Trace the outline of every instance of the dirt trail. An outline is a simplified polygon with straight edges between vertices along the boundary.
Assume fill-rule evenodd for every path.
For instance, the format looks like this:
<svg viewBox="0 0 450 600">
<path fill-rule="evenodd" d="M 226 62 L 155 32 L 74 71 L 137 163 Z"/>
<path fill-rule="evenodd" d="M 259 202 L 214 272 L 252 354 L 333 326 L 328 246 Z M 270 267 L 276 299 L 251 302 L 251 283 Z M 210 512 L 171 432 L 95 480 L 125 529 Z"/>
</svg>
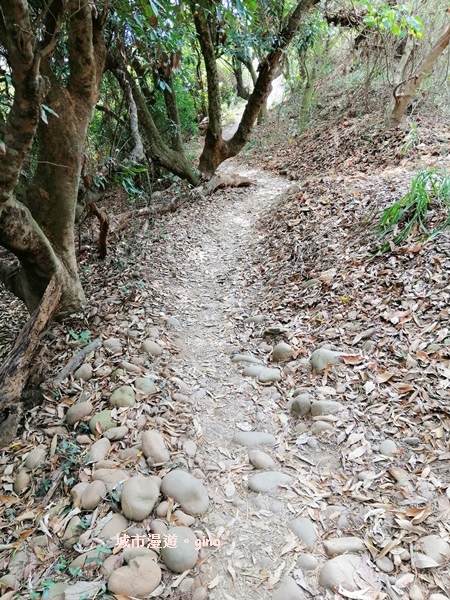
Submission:
<svg viewBox="0 0 450 600">
<path fill-rule="evenodd" d="M 278 553 L 285 541 L 287 530 L 280 525 L 288 519 L 287 499 L 297 494 L 280 491 L 276 496 L 259 496 L 246 490 L 248 477 L 253 470 L 248 462 L 247 449 L 232 443 L 233 434 L 238 431 L 250 429 L 274 434 L 279 426 L 276 401 L 280 395 L 275 386 L 262 387 L 240 374 L 237 365 L 230 360 L 232 352 L 253 350 L 250 338 L 252 326 L 244 325 L 241 319 L 251 314 L 251 293 L 246 284 L 253 270 L 251 248 L 259 234 L 257 226 L 259 216 L 273 204 L 278 195 L 291 184 L 286 180 L 255 169 L 244 169 L 231 160 L 221 167 L 220 172 L 244 174 L 255 182 L 253 186 L 212 202 L 202 222 L 190 222 L 185 230 L 180 222 L 171 224 L 172 242 L 167 244 L 168 260 L 177 274 L 162 284 L 169 286 L 173 302 L 170 313 L 181 323 L 174 334 L 174 341 L 180 349 L 178 356 L 172 358 L 170 366 L 195 392 L 195 419 L 198 423 L 199 465 L 207 475 L 209 491 L 216 507 L 203 522 L 214 534 L 222 528 L 221 547 L 212 554 L 201 570 L 206 584 L 215 579 L 216 586 L 211 590 L 211 598 L 271 598 L 264 579 L 285 565 Z M 277 447 L 273 454 L 283 454 L 283 447 Z M 175 221 L 181 221 L 183 216 L 174 216 Z M 187 238 L 190 246 L 184 246 Z"/>
</svg>

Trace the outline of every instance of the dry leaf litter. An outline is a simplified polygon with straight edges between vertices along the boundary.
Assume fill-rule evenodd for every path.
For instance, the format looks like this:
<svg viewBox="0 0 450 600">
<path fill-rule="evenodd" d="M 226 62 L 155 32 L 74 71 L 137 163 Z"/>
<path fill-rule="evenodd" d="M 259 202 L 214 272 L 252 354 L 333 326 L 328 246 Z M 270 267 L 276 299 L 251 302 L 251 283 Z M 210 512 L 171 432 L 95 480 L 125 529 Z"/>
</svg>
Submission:
<svg viewBox="0 0 450 600">
<path fill-rule="evenodd" d="M 278 146 L 276 157 L 260 156 L 258 168 L 230 162 L 221 167 L 226 177 L 237 172 L 254 183 L 251 187 L 221 190 L 210 197 L 195 191 L 180 212 L 151 224 L 141 221 L 133 236 L 118 238 L 113 252 L 103 263 L 86 254 L 80 261 L 90 306 L 71 320 L 52 327 L 41 353 L 48 365 L 43 404 L 28 415 L 21 438 L 2 452 L 2 526 L 0 565 L 3 598 L 150 598 L 299 600 L 313 598 L 444 600 L 450 587 L 447 563 L 450 556 L 449 406 L 450 368 L 449 288 L 450 248 L 448 232 L 428 244 L 412 239 L 386 256 L 367 261 L 375 239 L 371 229 L 375 213 L 406 190 L 416 167 L 439 161 L 443 141 L 425 132 L 426 144 L 403 155 L 404 138 L 384 144 L 385 154 L 372 156 L 371 172 L 361 172 L 362 158 L 350 162 L 351 151 L 367 132 L 354 123 Z M 276 167 L 304 180 L 292 187 L 288 180 L 261 170 L 261 166 Z M 324 149 L 331 137 L 347 159 L 335 161 Z M 131 547 L 118 547 L 116 534 Z"/>
</svg>

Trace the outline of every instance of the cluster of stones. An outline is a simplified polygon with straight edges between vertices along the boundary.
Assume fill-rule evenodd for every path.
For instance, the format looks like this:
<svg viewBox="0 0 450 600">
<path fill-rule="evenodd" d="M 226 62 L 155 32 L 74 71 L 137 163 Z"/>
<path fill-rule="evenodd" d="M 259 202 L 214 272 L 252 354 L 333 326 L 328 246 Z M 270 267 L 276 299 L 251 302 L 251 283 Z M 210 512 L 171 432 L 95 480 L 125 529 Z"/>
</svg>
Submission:
<svg viewBox="0 0 450 600">
<path fill-rule="evenodd" d="M 310 552 L 317 549 L 320 542 L 314 522 L 309 517 L 299 516 L 290 523 L 290 529 L 308 551 L 299 555 L 296 566 L 303 571 L 318 573 L 318 584 L 334 593 L 340 586 L 349 592 L 356 592 L 360 589 L 355 581 L 355 576 L 361 568 L 370 568 L 362 554 L 367 549 L 364 540 L 355 536 L 330 537 L 322 542 L 323 549 L 328 559 L 322 563 Z M 271 434 L 258 431 L 236 433 L 233 438 L 234 443 L 248 448 L 248 460 L 258 472 L 249 478 L 248 484 L 249 490 L 274 497 L 271 511 L 277 512 L 277 496 L 294 482 L 293 476 L 278 470 L 274 458 L 259 448 L 275 446 L 276 440 Z M 304 389 L 296 389 L 286 406 L 295 419 L 310 416 L 315 420 L 309 429 L 301 420 L 295 429 L 300 434 L 308 428 L 313 436 L 335 429 L 329 419 L 336 418 L 345 408 L 342 403 L 334 400 L 314 400 Z M 414 567 L 418 569 L 443 566 L 450 558 L 450 544 L 439 535 L 427 535 L 418 540 L 414 557 Z M 232 362 L 247 364 L 242 375 L 255 377 L 262 385 L 281 381 L 281 372 L 277 369 L 267 368 L 261 360 L 249 354 L 237 354 L 233 355 Z M 329 366 L 343 363 L 342 353 L 325 346 L 314 351 L 305 362 L 316 374 L 322 374 Z M 273 594 L 273 600 L 302 600 L 305 596 L 293 577 L 289 576 L 283 579 Z M 391 575 L 400 564 L 413 558 L 405 548 L 395 554 L 396 563 L 386 556 L 375 561 L 379 570 L 389 575 L 395 585 L 396 578 Z M 292 359 L 292 347 L 284 341 L 272 346 L 264 342 L 258 349 L 270 354 L 273 363 Z M 388 458 L 394 457 L 398 452 L 397 444 L 392 439 L 385 439 L 373 450 L 378 450 L 379 454 Z M 412 580 L 408 580 L 410 600 L 425 600 L 421 588 Z M 391 468 L 390 472 L 399 485 L 406 486 L 408 482 L 403 469 Z M 283 327 L 275 327 L 265 331 L 272 336 L 286 332 Z M 259 323 L 265 318 L 257 316 L 246 319 L 246 323 Z M 432 593 L 430 600 L 449 600 L 447 596 Z M 344 523 L 346 517 L 343 511 L 341 519 Z"/>
<path fill-rule="evenodd" d="M 208 492 L 200 479 L 179 467 L 169 471 L 171 456 L 162 434 L 155 428 L 145 430 L 135 444 L 118 452 L 119 461 L 108 458 L 116 443 L 126 439 L 131 433 L 127 426 L 118 424 L 113 417 L 115 410 L 130 408 L 160 391 L 155 382 L 156 378 L 137 376 L 132 385 L 119 385 L 108 398 L 109 408 L 94 413 L 94 405 L 83 397 L 66 411 L 65 420 L 69 426 L 75 426 L 81 421 L 86 421 L 92 436 L 102 436 L 93 443 L 90 436 L 79 435 L 77 441 L 88 446 L 84 462 L 92 471 L 91 481 L 77 483 L 70 491 L 72 503 L 76 513 L 66 524 L 62 541 L 65 548 L 81 550 L 83 543 L 83 512 L 90 513 L 113 498 L 119 505 L 97 524 L 96 538 L 104 543 L 95 549 L 79 554 L 69 567 L 85 569 L 91 561 L 101 561 L 101 571 L 107 578 L 107 588 L 114 594 L 145 598 L 161 585 L 162 572 L 158 562 L 174 573 L 182 573 L 194 567 L 198 561 L 200 549 L 205 545 L 205 537 L 198 537 L 192 528 L 197 518 L 205 514 L 209 507 Z M 23 466 L 15 476 L 14 491 L 21 495 L 30 487 L 32 474 L 45 460 L 47 450 L 45 446 L 37 446 L 27 457 Z M 114 373 L 110 368 L 108 374 L 114 382 L 124 373 L 141 375 L 144 359 L 131 362 L 122 361 Z M 161 345 L 153 339 L 146 339 L 141 346 L 141 353 L 158 357 L 163 351 Z M 75 372 L 75 379 L 87 381 L 103 367 L 99 359 L 96 373 L 87 362 Z M 186 577 L 181 586 L 181 590 L 193 592 L 193 597 L 200 600 L 205 597 L 206 591 L 203 587 L 191 590 L 195 580 Z M 122 350 L 120 340 L 112 339 L 104 341 L 104 346 L 110 353 L 119 354 Z M 192 440 L 186 440 L 182 446 L 187 457 L 194 457 L 198 448 Z M 140 455 L 145 459 L 144 474 L 126 468 L 130 462 L 136 466 Z M 160 467 L 164 467 L 164 477 L 154 474 Z M 121 552 L 112 551 L 117 542 L 123 547 Z M 182 396 L 186 399 L 183 394 L 172 393 L 172 397 Z M 172 511 L 174 502 L 179 507 Z"/>
</svg>

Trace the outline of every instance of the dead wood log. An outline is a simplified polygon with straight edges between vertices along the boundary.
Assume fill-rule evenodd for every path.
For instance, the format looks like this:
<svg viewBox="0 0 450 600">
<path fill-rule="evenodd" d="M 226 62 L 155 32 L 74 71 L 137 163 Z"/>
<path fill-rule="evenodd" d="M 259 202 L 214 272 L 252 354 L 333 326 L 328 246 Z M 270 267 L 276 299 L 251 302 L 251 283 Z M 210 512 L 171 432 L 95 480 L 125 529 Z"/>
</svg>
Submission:
<svg viewBox="0 0 450 600">
<path fill-rule="evenodd" d="M 154 217 L 176 211 L 186 202 L 186 198 L 182 196 L 175 196 L 171 201 L 166 204 L 159 205 L 141 209 L 126 212 L 117 216 L 118 224 L 114 229 L 114 233 L 118 233 L 128 227 L 131 219 L 138 217 Z"/>
<path fill-rule="evenodd" d="M 12 348 L 0 368 L 0 447 L 7 445 L 15 439 L 20 420 L 23 412 L 23 402 L 22 395 L 33 370 L 33 362 L 37 352 L 39 343 L 48 326 L 51 322 L 59 306 L 62 295 L 62 289 L 53 276 L 39 305 L 20 332 Z"/>
<path fill-rule="evenodd" d="M 103 338 L 99 337 L 75 354 L 68 362 L 56 377 L 52 381 L 52 385 L 56 387 L 61 384 L 63 380 L 80 366 L 81 364 L 88 355 L 100 346 L 102 339 Z"/>
</svg>

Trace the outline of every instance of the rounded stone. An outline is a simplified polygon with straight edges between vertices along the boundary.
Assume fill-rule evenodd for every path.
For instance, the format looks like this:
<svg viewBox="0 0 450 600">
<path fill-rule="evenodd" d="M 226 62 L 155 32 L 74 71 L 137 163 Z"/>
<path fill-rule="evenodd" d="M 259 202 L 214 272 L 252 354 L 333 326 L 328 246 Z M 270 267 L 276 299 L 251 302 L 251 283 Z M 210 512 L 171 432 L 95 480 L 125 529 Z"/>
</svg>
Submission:
<svg viewBox="0 0 450 600">
<path fill-rule="evenodd" d="M 167 532 L 167 539 L 172 541 L 173 545 L 168 546 L 161 548 L 161 558 L 164 563 L 172 572 L 181 573 L 194 567 L 198 559 L 198 549 L 196 546 L 198 542 L 197 538 L 193 531 L 187 527 L 170 527 Z"/>
<path fill-rule="evenodd" d="M 123 552 L 123 559 L 128 565 L 131 561 L 140 556 L 146 556 L 150 557 L 157 562 L 158 558 L 157 553 L 153 550 L 144 546 L 135 546 L 137 547 L 130 546 L 132 547 L 125 548 Z"/>
<path fill-rule="evenodd" d="M 290 523 L 290 528 L 293 532 L 307 548 L 313 548 L 317 540 L 317 535 L 316 530 L 314 524 L 310 518 L 304 517 L 298 517 Z"/>
<path fill-rule="evenodd" d="M 422 548 L 425 554 L 434 560 L 439 565 L 444 565 L 449 561 L 450 557 L 450 544 L 439 536 L 434 534 L 423 537 L 419 540 L 419 544 Z"/>
<path fill-rule="evenodd" d="M 121 352 L 122 348 L 121 340 L 117 338 L 110 338 L 105 340 L 104 339 L 103 345 L 105 349 L 107 349 L 112 352 L 116 353 Z"/>
<path fill-rule="evenodd" d="M 333 425 L 332 424 L 325 421 L 322 421 L 318 420 L 320 421 L 315 421 L 311 427 L 311 434 L 314 435 L 319 435 L 324 432 L 329 431 L 333 431 L 334 429 Z"/>
<path fill-rule="evenodd" d="M 279 344 L 275 345 L 272 351 L 271 357 L 274 362 L 284 361 L 292 358 L 293 352 L 291 346 L 285 342 L 280 342 Z"/>
<path fill-rule="evenodd" d="M 101 430 L 103 432 L 116 426 L 116 423 L 112 419 L 111 414 L 111 410 L 104 410 L 95 414 L 91 419 L 89 423 L 89 429 L 94 435 L 97 431 L 98 426 Z"/>
<path fill-rule="evenodd" d="M 279 587 L 273 592 L 272 600 L 304 600 L 305 596 L 301 588 L 298 586 L 293 578 L 289 576 L 283 578 L 281 582 Z"/>
<path fill-rule="evenodd" d="M 176 510 L 173 512 L 173 516 L 177 525 L 177 526 L 182 525 L 188 527 L 192 526 L 195 522 L 195 517 L 188 515 L 182 511 L 180 510 Z"/>
<path fill-rule="evenodd" d="M 198 587 L 193 591 L 192 596 L 192 600 L 206 600 L 208 595 L 206 588 L 202 587 Z"/>
<path fill-rule="evenodd" d="M 165 475 L 162 481 L 161 490 L 166 496 L 172 498 L 179 503 L 183 511 L 193 515 L 202 515 L 208 510 L 209 504 L 209 498 L 206 489 L 201 481 L 185 471 L 180 469 L 176 469 Z"/>
<path fill-rule="evenodd" d="M 81 499 L 84 492 L 87 487 L 88 487 L 89 483 L 87 482 L 79 482 L 71 488 L 70 493 L 71 499 L 74 506 L 75 507 L 80 507 L 81 505 Z"/>
<path fill-rule="evenodd" d="M 102 563 L 100 568 L 100 572 L 107 577 L 110 577 L 111 574 L 118 569 L 123 566 L 123 557 L 118 554 L 114 554 L 116 555 L 111 555 L 106 558 Z"/>
<path fill-rule="evenodd" d="M 140 599 L 145 598 L 157 588 L 161 581 L 162 574 L 160 568 L 156 562 L 151 556 L 140 556 L 130 561 L 129 565 L 121 567 L 113 572 L 108 581 L 108 590 L 116 595 L 120 595 L 129 596 Z"/>
<path fill-rule="evenodd" d="M 75 515 L 75 516 L 71 518 L 66 527 L 62 541 L 65 548 L 71 549 L 78 540 L 80 536 L 84 530 L 82 526 L 82 522 L 79 516 Z"/>
<path fill-rule="evenodd" d="M 361 556 L 352 554 L 338 556 L 325 562 L 321 569 L 319 579 L 319 584 L 332 591 L 337 590 L 341 584 L 347 591 L 357 591 L 358 587 L 354 580 L 354 576 L 361 564 Z"/>
<path fill-rule="evenodd" d="M 163 537 L 167 535 L 168 526 L 165 522 L 159 519 L 154 519 L 150 524 L 150 528 L 151 532 L 157 535 L 162 539 Z"/>
<path fill-rule="evenodd" d="M 167 501 L 163 501 L 158 504 L 158 505 L 156 509 L 156 515 L 159 517 L 165 518 L 170 508 L 170 503 Z"/>
<path fill-rule="evenodd" d="M 335 414 L 339 412 L 344 408 L 342 404 L 336 401 L 326 400 L 321 400 L 317 401 L 314 401 L 311 406 L 311 412 L 312 416 L 331 415 Z"/>
<path fill-rule="evenodd" d="M 196 455 L 197 450 L 197 446 L 194 442 L 190 440 L 186 440 L 183 444 L 183 450 L 186 455 L 192 458 Z"/>
<path fill-rule="evenodd" d="M 263 470 L 264 469 L 270 469 L 275 466 L 275 462 L 272 457 L 268 454 L 256 449 L 252 449 L 254 450 L 250 450 L 248 454 L 250 463 L 254 466 L 255 469 Z"/>
<path fill-rule="evenodd" d="M 93 407 L 90 401 L 78 403 L 70 407 L 67 411 L 65 417 L 67 423 L 72 426 L 77 422 L 92 413 Z"/>
<path fill-rule="evenodd" d="M 85 510 L 92 510 L 98 506 L 106 494 L 107 490 L 105 483 L 99 480 L 95 480 L 88 485 L 84 491 L 81 497 L 81 508 Z"/>
<path fill-rule="evenodd" d="M 129 478 L 128 473 L 123 470 L 119 469 L 104 468 L 100 468 L 95 470 L 92 476 L 93 480 L 99 480 L 104 482 L 106 486 L 108 491 L 111 491 L 118 485 Z"/>
<path fill-rule="evenodd" d="M 135 379 L 134 384 L 137 390 L 142 393 L 146 395 L 154 395 L 159 391 L 156 385 L 152 380 L 147 377 L 139 377 Z"/>
<path fill-rule="evenodd" d="M 136 521 L 141 521 L 150 515 L 159 496 L 159 491 L 158 487 L 154 481 L 148 477 L 138 475 L 130 478 L 125 481 L 122 487 L 121 502 L 122 513 L 129 519 Z"/>
<path fill-rule="evenodd" d="M 316 350 L 311 354 L 310 361 L 311 365 L 313 369 L 317 374 L 321 374 L 327 366 L 335 364 L 342 363 L 343 361 L 340 353 L 331 350 L 323 347 Z"/>
<path fill-rule="evenodd" d="M 88 452 L 85 460 L 86 464 L 95 463 L 104 460 L 109 452 L 111 447 L 110 440 L 104 437 L 92 445 Z"/>
<path fill-rule="evenodd" d="M 297 560 L 297 567 L 305 571 L 312 571 L 316 570 L 319 565 L 319 562 L 316 557 L 311 554 L 305 553 L 304 554 L 300 554 Z"/>
<path fill-rule="evenodd" d="M 299 417 L 304 416 L 310 412 L 311 408 L 311 401 L 308 393 L 302 393 L 289 400 L 287 407 L 291 414 L 295 417 Z"/>
<path fill-rule="evenodd" d="M 128 520 L 122 515 L 118 513 L 114 513 L 110 519 L 103 527 L 99 532 L 98 537 L 106 541 L 110 539 L 114 538 L 119 535 L 123 532 L 128 528 Z"/>
<path fill-rule="evenodd" d="M 31 477 L 28 472 L 24 469 L 20 469 L 17 473 L 13 486 L 14 492 L 18 495 L 20 495 L 26 491 L 29 487 L 31 483 Z"/>
<path fill-rule="evenodd" d="M 163 352 L 163 350 L 159 344 L 152 339 L 145 339 L 141 346 L 141 351 L 146 353 L 152 356 L 160 356 Z"/>
<path fill-rule="evenodd" d="M 93 373 L 92 366 L 88 363 L 86 363 L 82 365 L 74 372 L 74 380 L 89 381 L 92 377 Z"/>
<path fill-rule="evenodd" d="M 121 368 L 117 368 L 111 373 L 111 377 L 110 378 L 113 383 L 117 382 L 122 377 L 126 375 L 126 371 L 125 370 Z"/>
<path fill-rule="evenodd" d="M 265 367 L 259 372 L 258 377 L 258 382 L 265 384 L 271 383 L 275 383 L 281 381 L 281 372 L 277 369 Z"/>
<path fill-rule="evenodd" d="M 327 554 L 329 556 L 341 555 L 347 553 L 361 553 L 366 549 L 363 540 L 357 537 L 351 536 L 353 537 L 329 538 L 323 542 L 324 547 Z"/>
<path fill-rule="evenodd" d="M 163 464 L 170 460 L 170 454 L 166 447 L 164 439 L 162 435 L 158 431 L 153 429 L 153 430 L 144 431 L 142 439 L 142 449 L 144 456 L 148 459 L 150 459 L 152 464 Z"/>
<path fill-rule="evenodd" d="M 40 466 L 45 459 L 47 451 L 47 447 L 43 445 L 39 445 L 30 452 L 27 457 L 25 463 L 25 467 L 28 469 L 33 470 Z"/>
<path fill-rule="evenodd" d="M 272 495 L 280 493 L 282 487 L 287 486 L 294 480 L 290 475 L 277 471 L 264 471 L 251 477 L 248 485 L 251 490 L 258 493 L 264 493 Z"/>
<path fill-rule="evenodd" d="M 396 443 L 392 440 L 388 439 L 381 441 L 379 448 L 379 453 L 389 457 L 394 456 L 397 452 L 397 447 Z"/>
<path fill-rule="evenodd" d="M 273 446 L 276 444 L 276 440 L 274 436 L 270 434 L 263 432 L 254 431 L 248 432 L 241 431 L 234 434 L 233 441 L 239 445 L 252 448 L 258 446 Z"/>
<path fill-rule="evenodd" d="M 379 569 L 384 572 L 388 574 L 393 572 L 395 568 L 393 561 L 389 558 L 389 557 L 385 556 L 381 558 L 376 560 L 376 564 Z"/>
<path fill-rule="evenodd" d="M 245 377 L 257 377 L 265 367 L 261 364 L 259 365 L 252 365 L 248 366 L 243 370 L 242 375 Z"/>
<path fill-rule="evenodd" d="M 126 372 L 130 373 L 134 373 L 136 374 L 141 372 L 141 367 L 132 363 L 130 363 L 126 361 L 122 361 L 120 364 L 120 368 L 124 369 Z"/>
<path fill-rule="evenodd" d="M 135 396 L 133 389 L 130 386 L 124 385 L 114 391 L 110 397 L 109 400 L 110 405 L 114 407 L 131 407 L 136 403 Z"/>
<path fill-rule="evenodd" d="M 251 355 L 243 354 L 235 354 L 231 359 L 232 362 L 238 363 L 242 362 L 245 363 L 262 365 L 262 361 L 259 359 Z"/>
<path fill-rule="evenodd" d="M 128 435 L 129 431 L 128 427 L 124 426 L 117 426 L 119 427 L 114 427 L 105 431 L 103 435 L 107 439 L 112 442 L 117 441 L 119 441 L 123 439 Z"/>
</svg>

